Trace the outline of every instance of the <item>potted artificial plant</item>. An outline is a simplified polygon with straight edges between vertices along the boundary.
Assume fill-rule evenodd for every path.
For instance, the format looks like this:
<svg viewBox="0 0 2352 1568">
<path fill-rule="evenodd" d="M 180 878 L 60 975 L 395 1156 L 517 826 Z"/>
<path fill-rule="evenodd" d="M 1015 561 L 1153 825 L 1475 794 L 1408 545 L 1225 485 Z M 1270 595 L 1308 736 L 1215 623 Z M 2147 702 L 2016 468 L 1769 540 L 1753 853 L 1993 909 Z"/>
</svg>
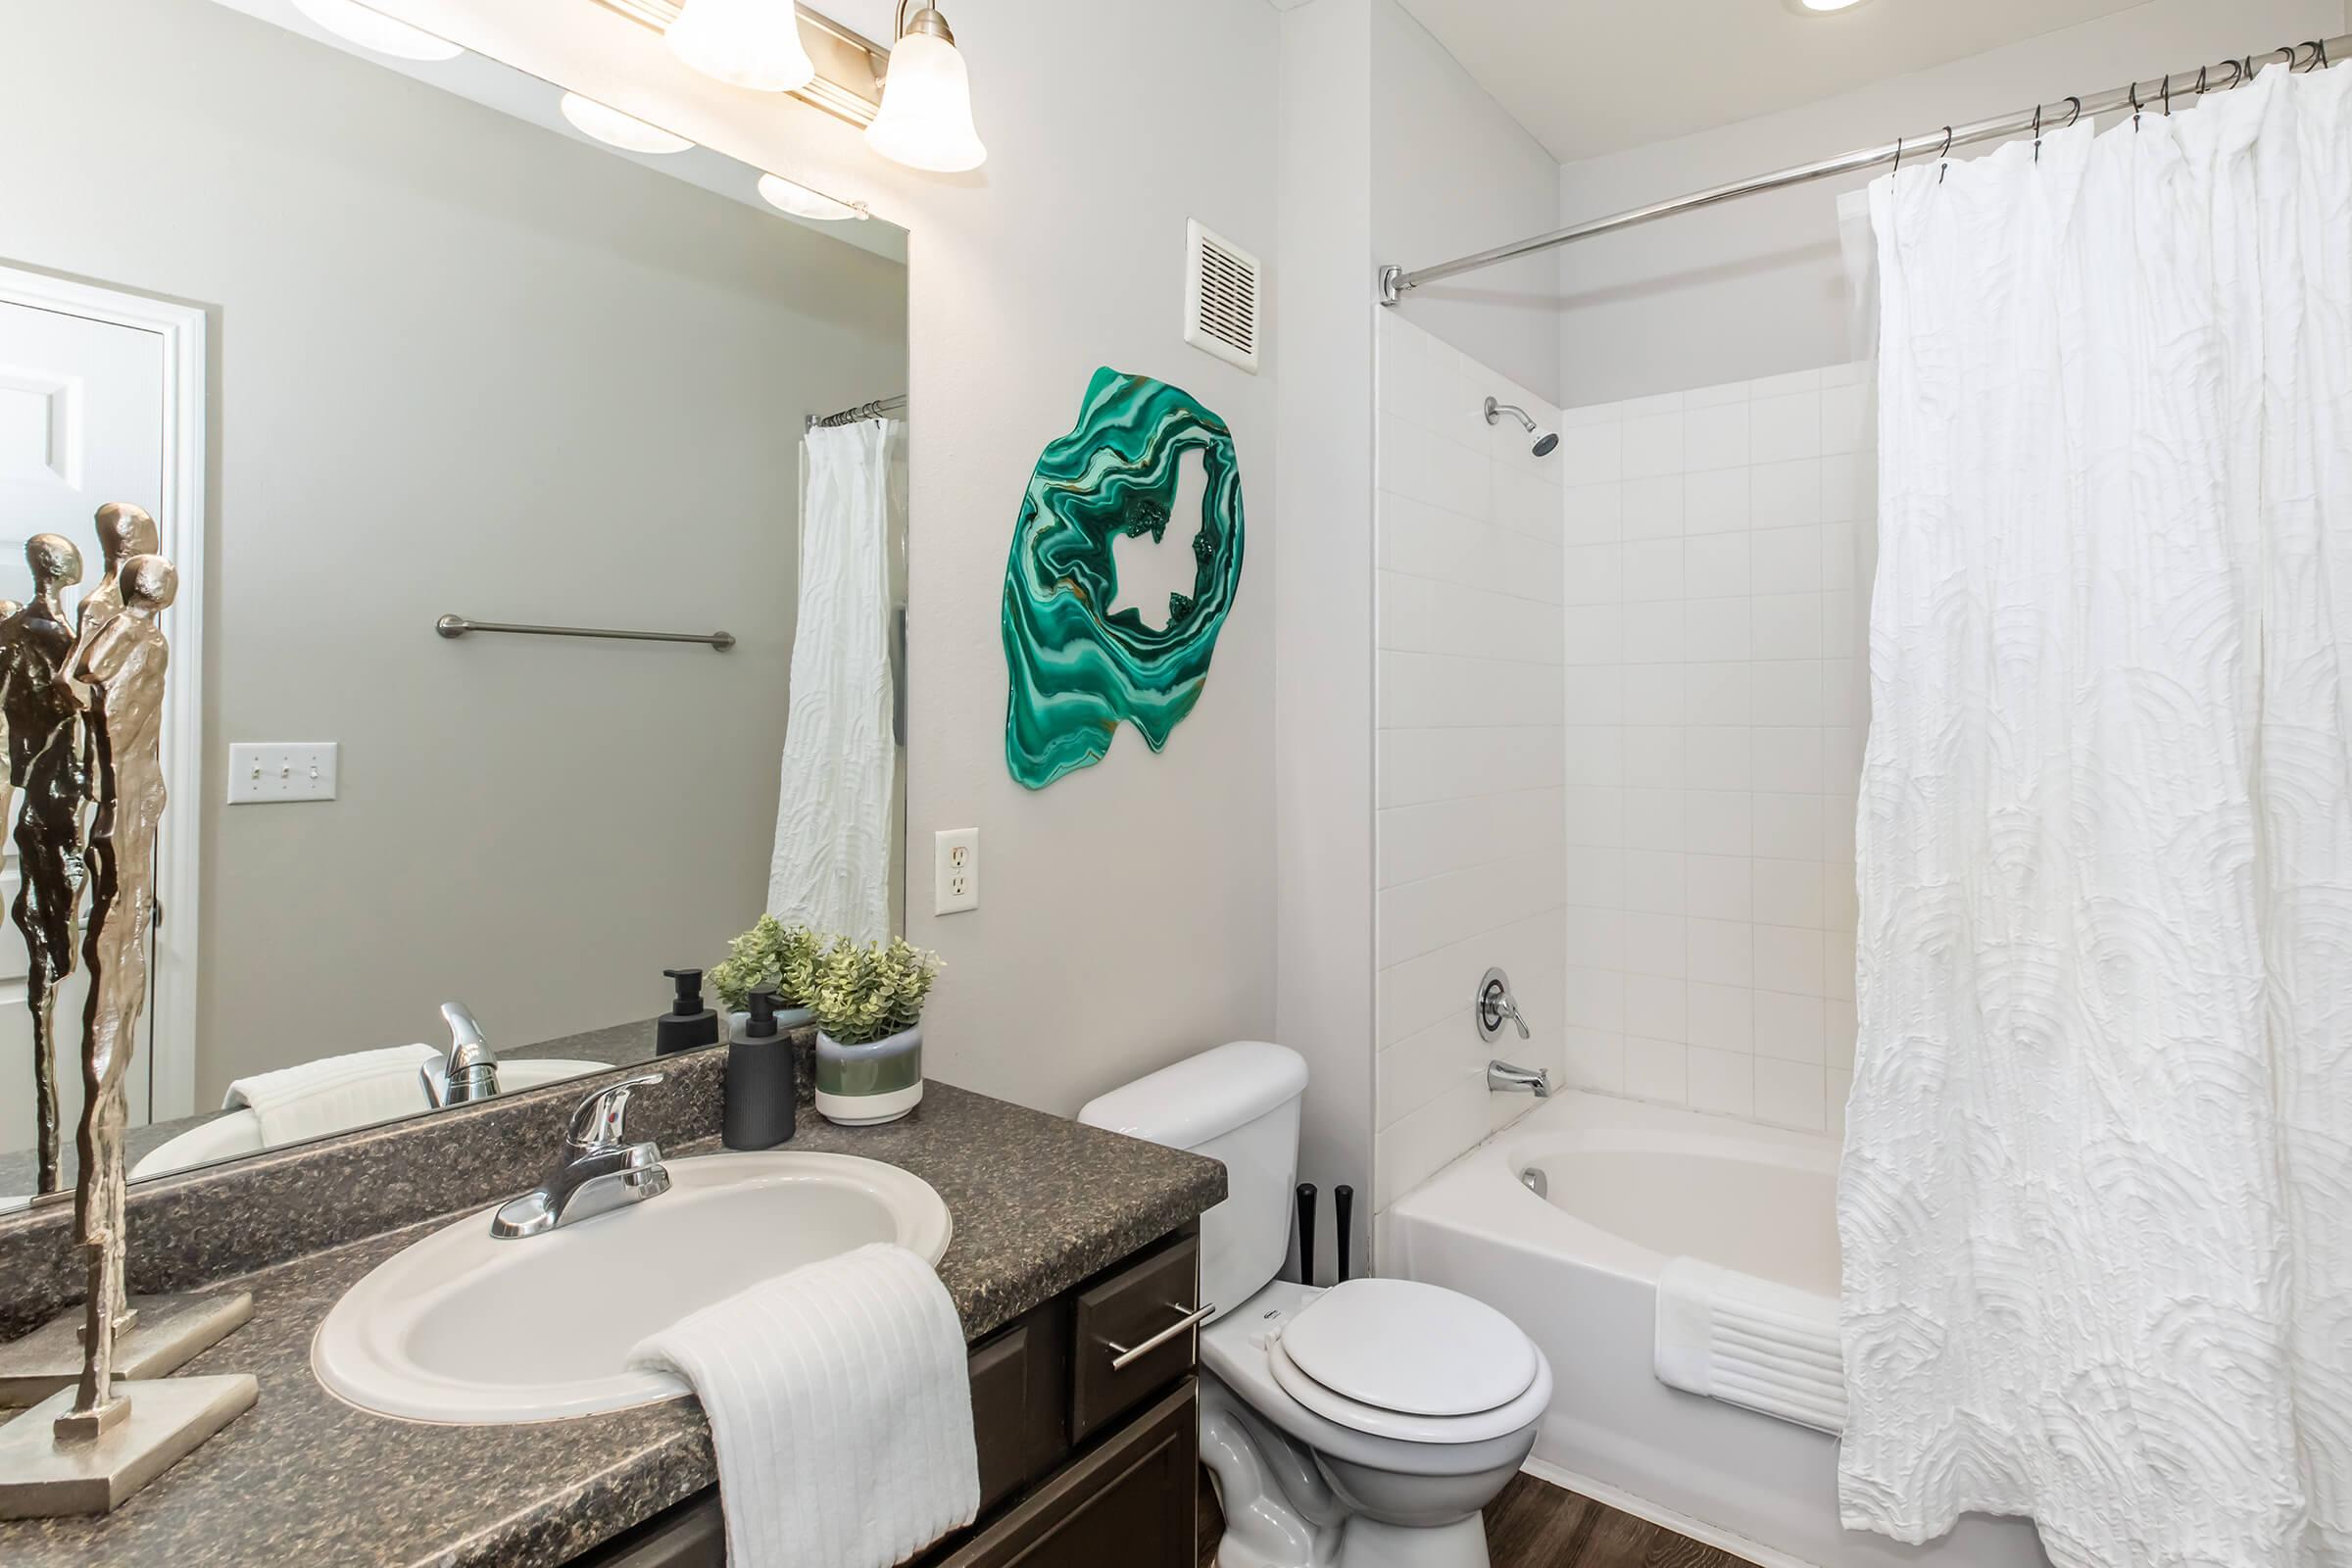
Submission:
<svg viewBox="0 0 2352 1568">
<path fill-rule="evenodd" d="M 765 988 L 776 993 L 778 1027 L 785 1032 L 808 1024 L 811 1018 L 810 1007 L 816 965 L 826 944 L 807 925 L 786 925 L 771 914 L 763 914 L 752 929 L 730 942 L 728 957 L 710 969 L 709 978 L 730 1018 L 730 1039 L 740 1034 L 752 992 Z"/>
<path fill-rule="evenodd" d="M 942 962 L 938 956 L 895 937 L 886 945 L 838 941 L 816 959 L 810 1004 L 817 1026 L 815 1106 L 827 1119 L 849 1126 L 893 1121 L 912 1110 L 922 1098 L 921 1032 L 919 1022 L 925 1000 Z"/>
</svg>

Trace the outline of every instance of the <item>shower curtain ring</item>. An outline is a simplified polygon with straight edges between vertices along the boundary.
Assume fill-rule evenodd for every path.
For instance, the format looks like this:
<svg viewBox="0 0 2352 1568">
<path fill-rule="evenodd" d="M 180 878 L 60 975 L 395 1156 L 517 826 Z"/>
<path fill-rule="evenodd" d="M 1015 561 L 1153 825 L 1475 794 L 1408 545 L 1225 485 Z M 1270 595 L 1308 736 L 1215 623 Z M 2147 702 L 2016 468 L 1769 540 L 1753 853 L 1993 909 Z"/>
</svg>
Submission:
<svg viewBox="0 0 2352 1568">
<path fill-rule="evenodd" d="M 1945 129 L 1943 142 L 1938 154 L 1939 164 L 1938 184 L 1943 182 L 1944 175 L 1948 169 L 1948 155 L 1953 141 L 1953 128 L 1948 123 Z"/>
<path fill-rule="evenodd" d="M 2194 88 L 2194 96 L 2201 97 L 2208 91 L 2207 77 L 2208 74 L 2208 68 L 2201 65 L 2198 70 L 2197 78 Z"/>
<path fill-rule="evenodd" d="M 2162 110 L 2164 117 L 2169 119 L 2171 114 L 2170 103 L 2170 73 L 2164 75 L 2161 81 Z"/>
<path fill-rule="evenodd" d="M 2082 110 L 2082 99 L 2078 96 L 2072 96 L 2069 101 L 2073 109 L 2064 128 L 2070 128 L 2079 121 Z"/>
<path fill-rule="evenodd" d="M 1903 138 L 1898 136 L 1894 149 L 1893 163 L 1890 172 L 1899 174 L 1900 163 L 1903 151 Z"/>
<path fill-rule="evenodd" d="M 2034 163 L 2037 164 L 2042 137 L 2041 132 L 2042 112 L 2039 103 L 2034 107 L 2033 128 L 2034 133 L 2033 152 Z"/>
<path fill-rule="evenodd" d="M 2306 69 L 2319 70 L 2326 70 L 2329 68 L 2326 38 L 2313 39 L 2314 59 L 2312 66 Z"/>
<path fill-rule="evenodd" d="M 2132 126 L 2136 135 L 2139 128 L 2141 117 L 2141 104 L 2137 94 L 2137 85 L 2135 79 L 2131 85 L 2129 92 L 2129 101 L 2132 111 Z"/>
</svg>

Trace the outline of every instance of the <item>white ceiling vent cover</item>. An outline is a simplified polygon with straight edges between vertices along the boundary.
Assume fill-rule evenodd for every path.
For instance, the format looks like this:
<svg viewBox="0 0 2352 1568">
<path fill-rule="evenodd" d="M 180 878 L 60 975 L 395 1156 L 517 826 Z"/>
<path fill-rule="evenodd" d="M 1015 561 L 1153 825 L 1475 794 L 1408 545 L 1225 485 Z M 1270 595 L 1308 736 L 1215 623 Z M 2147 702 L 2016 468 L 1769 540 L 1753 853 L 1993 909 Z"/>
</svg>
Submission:
<svg viewBox="0 0 2352 1568">
<path fill-rule="evenodd" d="M 1258 370 L 1262 302 L 1262 270 L 1258 259 L 1210 231 L 1196 220 L 1188 220 L 1188 239 L 1184 337 L 1187 342 L 1254 374 Z"/>
</svg>

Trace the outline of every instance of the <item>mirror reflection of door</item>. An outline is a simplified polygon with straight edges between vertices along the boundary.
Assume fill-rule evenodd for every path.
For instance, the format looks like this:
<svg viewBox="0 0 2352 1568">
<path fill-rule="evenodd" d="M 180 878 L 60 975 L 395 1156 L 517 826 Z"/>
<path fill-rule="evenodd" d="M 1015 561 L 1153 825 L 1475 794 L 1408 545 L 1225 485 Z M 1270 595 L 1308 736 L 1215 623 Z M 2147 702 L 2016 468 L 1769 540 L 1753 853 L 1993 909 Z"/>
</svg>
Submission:
<svg viewBox="0 0 2352 1568">
<path fill-rule="evenodd" d="M 21 276 L 0 269 L 0 596 L 22 601 L 31 589 L 24 559 L 24 543 L 34 534 L 53 531 L 72 539 L 83 554 L 85 590 L 103 569 L 90 520 L 99 506 L 123 500 L 160 510 L 168 414 L 164 343 L 158 333 L 25 301 Z M 26 1007 L 26 954 L 15 921 L 0 913 L 0 1148 L 26 1148 L 35 1140 L 31 1018 Z M 78 1039 L 87 979 L 78 969 L 58 995 L 55 1010 L 61 1121 L 68 1150 L 80 1106 Z M 130 1119 L 135 1126 L 151 1119 L 154 1058 L 151 1010 L 125 1086 Z M 0 856 L 0 912 L 12 908 L 22 880 L 11 806 L 5 854 Z M 69 609 L 81 589 L 68 592 Z"/>
</svg>

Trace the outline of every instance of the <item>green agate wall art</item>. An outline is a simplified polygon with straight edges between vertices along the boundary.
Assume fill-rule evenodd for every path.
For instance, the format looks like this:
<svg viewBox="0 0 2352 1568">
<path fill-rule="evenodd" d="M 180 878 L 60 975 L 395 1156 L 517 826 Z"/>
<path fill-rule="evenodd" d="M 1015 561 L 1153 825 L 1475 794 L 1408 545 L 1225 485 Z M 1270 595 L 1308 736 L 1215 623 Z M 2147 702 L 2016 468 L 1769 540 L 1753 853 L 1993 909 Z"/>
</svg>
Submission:
<svg viewBox="0 0 2352 1568">
<path fill-rule="evenodd" d="M 1023 786 L 1036 790 L 1105 756 L 1121 720 L 1131 721 L 1156 753 L 1201 695 L 1219 631 L 1236 596 L 1243 559 L 1243 505 L 1236 454 L 1226 423 L 1184 391 L 1154 379 L 1103 368 L 1092 375 L 1075 428 L 1046 447 L 1027 486 L 1009 552 L 1001 625 L 1009 680 L 1004 749 L 1009 772 Z M 1199 451 L 1204 477 L 1191 595 L 1172 593 L 1166 625 L 1151 629 L 1133 609 L 1108 610 L 1118 595 L 1112 545 L 1119 536 L 1164 537 L 1177 497 L 1181 458 Z"/>
</svg>

